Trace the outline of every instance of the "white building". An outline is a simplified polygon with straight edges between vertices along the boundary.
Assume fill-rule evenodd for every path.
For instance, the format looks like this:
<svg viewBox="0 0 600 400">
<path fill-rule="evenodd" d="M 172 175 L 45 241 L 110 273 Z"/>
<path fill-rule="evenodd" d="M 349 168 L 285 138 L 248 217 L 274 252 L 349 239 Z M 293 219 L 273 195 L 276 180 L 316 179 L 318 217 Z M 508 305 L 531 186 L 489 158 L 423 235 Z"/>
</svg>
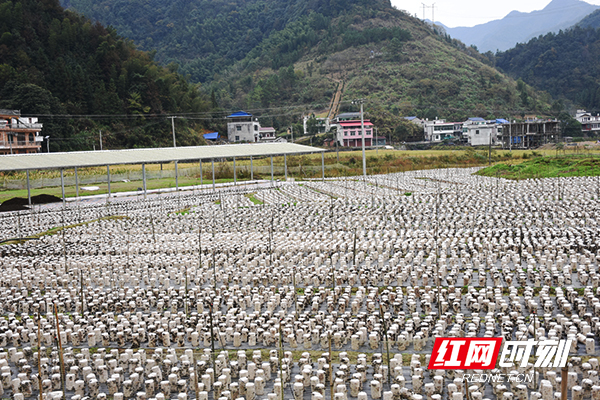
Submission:
<svg viewBox="0 0 600 400">
<path fill-rule="evenodd" d="M 277 140 L 276 135 L 276 130 L 272 127 L 262 127 L 260 128 L 259 129 L 259 141 L 264 142 L 269 142 Z"/>
<path fill-rule="evenodd" d="M 227 124 L 228 142 L 260 142 L 260 124 L 256 118 L 253 118 L 251 114 L 241 111 L 232 114 L 226 117 L 228 121 Z"/>
<path fill-rule="evenodd" d="M 498 138 L 498 134 L 502 134 L 502 126 L 495 120 L 491 121 L 487 121 L 482 118 L 476 117 L 478 118 L 470 118 L 462 124 L 462 134 L 469 144 L 473 146 L 496 145 Z"/>
<path fill-rule="evenodd" d="M 577 110 L 576 114 L 575 119 L 581 123 L 583 132 L 591 133 L 596 134 L 594 133 L 600 132 L 600 115 L 593 115 L 589 113 L 584 110 Z"/>
<path fill-rule="evenodd" d="M 439 120 L 437 119 L 432 121 L 424 120 L 423 123 L 425 140 L 432 142 L 440 142 L 444 140 L 451 140 L 460 138 L 462 131 L 463 122 L 447 122 L 444 120 Z"/>
</svg>

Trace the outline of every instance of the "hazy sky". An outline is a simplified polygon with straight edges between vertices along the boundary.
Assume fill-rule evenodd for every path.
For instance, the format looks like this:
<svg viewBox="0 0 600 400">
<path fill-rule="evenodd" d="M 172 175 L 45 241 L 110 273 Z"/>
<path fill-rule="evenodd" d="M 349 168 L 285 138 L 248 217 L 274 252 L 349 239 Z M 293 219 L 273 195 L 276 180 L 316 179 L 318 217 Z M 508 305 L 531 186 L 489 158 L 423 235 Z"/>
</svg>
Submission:
<svg viewBox="0 0 600 400">
<path fill-rule="evenodd" d="M 440 22 L 449 27 L 466 26 L 472 26 L 484 23 L 492 20 L 501 19 L 513 10 L 524 12 L 529 12 L 543 9 L 546 5 L 550 3 L 550 0 L 506 0 L 494 2 L 483 0 L 391 0 L 392 4 L 398 9 L 405 10 L 421 19 L 423 18 L 423 2 L 427 6 L 425 9 L 425 18 L 431 20 L 432 18 L 432 10 L 431 5 L 435 3 L 433 18 L 435 22 Z M 600 0 L 588 0 L 587 3 L 600 5 Z"/>
</svg>

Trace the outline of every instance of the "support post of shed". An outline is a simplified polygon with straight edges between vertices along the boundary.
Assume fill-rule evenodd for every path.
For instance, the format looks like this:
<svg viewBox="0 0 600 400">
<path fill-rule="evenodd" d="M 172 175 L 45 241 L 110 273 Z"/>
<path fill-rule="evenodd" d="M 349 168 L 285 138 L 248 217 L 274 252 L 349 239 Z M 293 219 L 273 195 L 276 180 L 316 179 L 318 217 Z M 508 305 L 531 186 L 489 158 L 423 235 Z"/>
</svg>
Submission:
<svg viewBox="0 0 600 400">
<path fill-rule="evenodd" d="M 251 155 L 250 160 L 250 166 L 251 180 L 254 180 L 253 175 L 253 159 Z"/>
<path fill-rule="evenodd" d="M 75 177 L 76 195 L 77 200 L 79 197 L 79 190 L 78 173 L 78 168 L 76 167 L 74 169 Z"/>
<path fill-rule="evenodd" d="M 233 169 L 234 185 L 238 184 L 237 183 L 236 166 L 236 159 L 237 158 L 233 157 Z"/>
<path fill-rule="evenodd" d="M 320 153 L 322 154 L 322 180 L 324 183 L 325 178 L 324 167 L 324 152 Z"/>
<path fill-rule="evenodd" d="M 273 157 L 272 154 L 270 158 L 271 168 L 271 182 L 273 185 L 274 177 L 274 172 L 273 161 Z"/>
<path fill-rule="evenodd" d="M 212 177 L 213 193 L 215 190 L 215 171 L 214 162 L 214 158 L 211 160 L 212 164 Z"/>
<path fill-rule="evenodd" d="M 143 185 L 144 199 L 146 199 L 147 191 L 146 181 L 146 177 L 145 164 L 142 164 L 142 169 Z"/>
<path fill-rule="evenodd" d="M 110 172 L 110 168 L 107 164 L 106 169 L 107 167 L 107 179 L 108 187 L 107 202 L 111 195 L 111 179 Z"/>
<path fill-rule="evenodd" d="M 203 183 L 203 177 L 202 164 L 202 160 L 199 160 L 200 174 L 200 184 L 202 187 Z"/>
<path fill-rule="evenodd" d="M 178 161 L 175 161 L 175 174 L 176 192 L 180 191 L 179 190 L 178 183 Z"/>
<path fill-rule="evenodd" d="M 285 176 L 285 180 L 286 182 L 288 178 L 287 163 L 287 156 L 288 155 L 284 154 L 284 170 Z"/>
<path fill-rule="evenodd" d="M 65 206 L 66 202 L 65 196 L 64 179 L 64 173 L 63 169 L 60 170 L 61 180 L 61 190 L 63 202 L 63 207 Z"/>
<path fill-rule="evenodd" d="M 26 170 L 27 189 L 28 197 L 28 203 L 30 207 L 32 204 L 31 199 L 30 182 L 30 177 L 29 170 Z"/>
</svg>

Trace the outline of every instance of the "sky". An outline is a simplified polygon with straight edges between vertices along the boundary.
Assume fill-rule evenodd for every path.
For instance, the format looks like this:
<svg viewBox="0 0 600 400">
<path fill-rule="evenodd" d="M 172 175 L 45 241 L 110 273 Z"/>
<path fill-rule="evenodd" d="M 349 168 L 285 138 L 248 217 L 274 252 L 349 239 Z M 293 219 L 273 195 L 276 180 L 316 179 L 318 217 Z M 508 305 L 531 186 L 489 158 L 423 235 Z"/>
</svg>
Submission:
<svg viewBox="0 0 600 400">
<path fill-rule="evenodd" d="M 423 19 L 423 2 L 426 6 L 425 11 L 425 19 L 432 20 L 432 12 L 433 10 L 433 22 L 440 22 L 449 27 L 467 26 L 468 27 L 503 18 L 509 13 L 514 10 L 522 12 L 529 12 L 543 9 L 546 5 L 550 3 L 550 0 L 505 0 L 501 1 L 469 0 L 391 0 L 393 6 L 401 10 L 407 11 L 412 15 L 416 15 L 419 19 Z M 600 0 L 586 0 L 591 4 L 600 5 Z"/>
</svg>

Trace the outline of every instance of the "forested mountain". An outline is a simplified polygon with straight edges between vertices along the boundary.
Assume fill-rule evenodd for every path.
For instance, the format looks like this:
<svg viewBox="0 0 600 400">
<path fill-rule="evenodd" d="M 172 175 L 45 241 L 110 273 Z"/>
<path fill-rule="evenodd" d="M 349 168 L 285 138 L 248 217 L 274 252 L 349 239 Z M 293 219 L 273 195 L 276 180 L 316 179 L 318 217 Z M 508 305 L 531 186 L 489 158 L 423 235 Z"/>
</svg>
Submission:
<svg viewBox="0 0 600 400">
<path fill-rule="evenodd" d="M 286 66 L 296 58 L 302 47 L 315 45 L 321 38 L 320 32 L 329 29 L 332 18 L 345 15 L 351 18 L 365 10 L 371 13 L 390 7 L 387 0 L 245 0 L 241 1 L 221 0 L 99 0 L 61 0 L 62 4 L 104 24 L 114 26 L 119 33 L 133 40 L 141 50 L 156 50 L 156 59 L 164 64 L 175 62 L 179 64 L 183 73 L 188 74 L 194 82 L 204 82 L 212 79 L 214 74 L 244 58 L 251 52 L 256 50 L 270 36 L 292 25 L 296 26 L 295 36 L 280 38 L 279 48 L 273 49 L 273 67 Z M 354 33 L 345 31 L 349 21 L 328 36 L 338 38 L 346 34 L 351 37 Z"/>
<path fill-rule="evenodd" d="M 599 7 L 580 0 L 553 0 L 543 9 L 528 13 L 513 11 L 501 19 L 470 27 L 445 28 L 447 33 L 452 37 L 462 41 L 468 45 L 474 45 L 482 52 L 492 52 L 508 50 L 517 44 L 526 42 L 532 38 L 550 32 L 554 32 L 571 27 L 587 15 L 595 11 Z"/>
<path fill-rule="evenodd" d="M 600 110 L 600 31 L 591 28 L 585 29 L 577 26 L 571 29 L 555 34 L 548 34 L 531 40 L 525 44 L 519 44 L 515 48 L 496 55 L 496 65 L 515 79 L 519 78 L 540 90 L 546 91 L 557 98 L 563 98 L 574 102 L 577 106 L 596 111 Z"/>
<path fill-rule="evenodd" d="M 119 36 L 113 28 L 106 28 L 72 12 L 64 11 L 57 0 L 0 0 L 0 108 L 20 109 L 22 114 L 40 115 L 44 126 L 43 134 L 51 136 L 52 151 L 61 150 L 90 149 L 96 141 L 98 129 L 103 129 L 105 145 L 110 148 L 158 146 L 171 144 L 170 122 L 159 116 L 174 113 L 202 112 L 210 109 L 210 100 L 173 69 L 167 69 L 152 61 L 152 55 L 136 50 L 132 42 Z M 177 121 L 180 126 L 178 138 L 181 144 L 196 144 L 203 141 L 191 125 Z M 156 114 L 142 118 L 141 114 Z"/>
<path fill-rule="evenodd" d="M 371 118 L 381 126 L 380 134 L 392 134 L 402 123 L 402 116 L 413 115 L 461 120 L 470 116 L 499 117 L 548 111 L 549 96 L 538 93 L 526 85 L 519 85 L 488 65 L 489 59 L 470 48 L 392 6 L 388 0 L 196 0 L 180 1 L 64 0 L 65 5 L 114 27 L 144 49 L 156 51 L 156 59 L 165 64 L 176 62 L 181 72 L 189 76 L 193 82 L 202 82 L 205 93 L 210 94 L 213 104 L 225 110 L 245 109 L 261 117 L 262 123 L 280 130 L 299 122 L 301 113 L 326 112 L 336 93 L 341 97 L 341 111 L 351 110 L 350 100 L 361 97 L 366 99 L 365 106 Z"/>
</svg>

